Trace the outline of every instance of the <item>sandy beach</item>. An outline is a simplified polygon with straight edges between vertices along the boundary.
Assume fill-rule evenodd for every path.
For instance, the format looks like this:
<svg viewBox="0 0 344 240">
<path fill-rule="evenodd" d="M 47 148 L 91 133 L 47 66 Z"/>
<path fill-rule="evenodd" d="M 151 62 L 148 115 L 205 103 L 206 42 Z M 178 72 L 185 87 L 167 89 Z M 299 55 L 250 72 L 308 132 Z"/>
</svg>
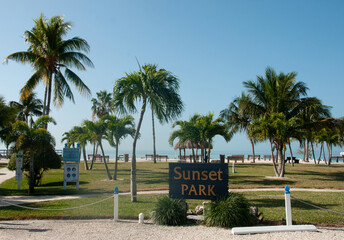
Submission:
<svg viewBox="0 0 344 240">
<path fill-rule="evenodd" d="M 344 239 L 344 229 L 334 228 L 318 228 L 318 232 L 295 232 L 273 233 L 246 235 L 233 235 L 229 229 L 215 228 L 216 227 L 194 226 L 172 227 L 154 225 L 151 223 L 140 224 L 133 220 L 120 220 L 118 223 L 111 220 L 32 220 L 28 221 L 0 221 L 0 239 L 61 239 L 65 240 L 72 239 L 139 239 L 164 240 L 181 239 L 185 240 L 190 239 L 247 239 L 263 240 L 272 239 L 294 240 L 298 239 L 309 240 L 313 239 L 332 240 L 337 240 Z"/>
</svg>

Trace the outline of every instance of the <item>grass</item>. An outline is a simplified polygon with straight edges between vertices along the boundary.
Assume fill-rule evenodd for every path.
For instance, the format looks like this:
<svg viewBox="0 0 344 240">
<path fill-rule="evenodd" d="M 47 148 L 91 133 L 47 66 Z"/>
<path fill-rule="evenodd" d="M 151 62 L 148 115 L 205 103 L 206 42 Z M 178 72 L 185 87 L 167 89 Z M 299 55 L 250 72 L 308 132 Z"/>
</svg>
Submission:
<svg viewBox="0 0 344 240">
<path fill-rule="evenodd" d="M 344 166 L 340 165 L 324 166 L 326 165 L 296 164 L 292 168 L 289 163 L 286 167 L 285 179 L 276 179 L 266 178 L 266 176 L 273 176 L 274 172 L 271 164 L 236 164 L 236 173 L 231 173 L 231 164 L 229 167 L 229 188 L 239 188 L 243 189 L 254 188 L 283 187 L 288 184 L 291 188 L 319 188 L 344 189 Z M 68 183 L 67 190 L 63 190 L 63 169 L 51 170 L 44 175 L 41 185 L 36 188 L 35 195 L 61 195 L 103 193 L 112 193 L 115 186 L 118 186 L 120 192 L 126 192 L 130 191 L 130 173 L 131 163 L 125 163 L 121 162 L 119 165 L 118 176 L 118 180 L 114 181 L 107 180 L 104 164 L 96 163 L 92 171 L 85 171 L 82 163 L 80 166 L 80 190 L 75 192 L 75 185 Z M 151 162 L 137 162 L 137 188 L 139 191 L 156 189 L 168 189 L 168 163 L 162 162 L 155 164 Z M 22 185 L 22 190 L 17 190 L 17 183 L 13 178 L 0 184 L 1 195 L 27 195 L 28 184 L 25 176 Z M 114 164 L 109 164 L 110 169 L 114 169 Z"/>
<path fill-rule="evenodd" d="M 0 168 L 3 168 L 7 166 L 7 164 L 5 163 L 0 163 Z"/>
<path fill-rule="evenodd" d="M 100 203 L 90 206 L 72 210 L 56 211 L 40 211 L 23 209 L 16 207 L 2 207 L 1 210 L 0 220 L 13 219 L 96 219 L 113 218 L 113 197 Z M 281 223 L 281 219 L 285 219 L 284 197 L 271 197 L 271 195 L 283 195 L 283 191 L 280 192 L 246 192 L 242 193 L 249 199 L 251 205 L 258 207 L 259 212 L 262 212 L 263 216 L 266 221 L 264 224 L 274 224 Z M 318 209 L 292 199 L 292 216 L 295 224 L 310 224 L 330 226 L 344 226 L 344 216 Z M 139 196 L 137 203 L 132 203 L 129 196 L 119 196 L 119 219 L 137 219 L 140 212 L 144 213 L 146 219 L 150 217 L 151 212 L 161 195 L 153 195 L 149 196 Z M 295 192 L 291 192 L 292 196 L 307 202 L 327 209 L 344 213 L 344 193 L 335 193 Z M 40 208 L 57 209 L 75 207 L 96 202 L 107 198 L 108 197 L 99 197 L 85 198 L 70 200 L 64 200 L 26 204 L 25 206 Z M 202 205 L 203 200 L 187 200 L 190 209 L 194 209 L 198 205 Z M 260 197 L 264 195 L 269 195 L 266 197 Z"/>
<path fill-rule="evenodd" d="M 244 192 L 245 196 L 263 213 L 264 219 L 271 221 L 279 221 L 285 217 L 284 198 L 258 197 L 255 195 L 282 195 L 284 186 L 289 185 L 293 196 L 315 205 L 339 212 L 344 212 L 344 193 L 337 193 L 293 192 L 293 188 L 321 188 L 344 189 L 344 165 L 323 166 L 325 165 L 299 164 L 292 167 L 288 164 L 286 168 L 286 179 L 273 179 L 265 177 L 274 175 L 271 164 L 236 164 L 236 174 L 229 172 L 229 187 L 245 189 L 249 188 L 280 187 L 282 192 Z M 81 163 L 80 168 L 80 190 L 76 191 L 74 185 L 69 184 L 67 190 L 63 190 L 63 169 L 51 170 L 45 174 L 41 186 L 36 187 L 36 195 L 44 195 L 48 194 L 59 195 L 65 195 L 99 193 L 107 193 L 111 195 L 116 184 L 121 192 L 128 192 L 130 188 L 130 171 L 131 163 L 119 163 L 118 181 L 107 181 L 103 164 L 97 163 L 92 171 L 85 171 Z M 14 207 L 1 208 L 1 214 L 0 219 L 27 219 L 31 218 L 42 219 L 66 219 L 113 218 L 113 200 L 109 199 L 101 203 L 89 207 L 65 211 L 41 211 L 25 210 Z M 168 189 L 168 164 L 163 162 L 155 164 L 148 162 L 138 162 L 137 167 L 138 190 Z M 298 224 L 306 223 L 344 226 L 344 219 L 343 215 L 331 213 L 311 207 L 292 199 L 293 219 Z M 143 212 L 147 219 L 157 200 L 158 196 L 138 196 L 138 203 L 132 203 L 129 196 L 120 196 L 119 218 L 137 218 L 139 213 Z M 67 200 L 53 201 L 30 204 L 26 206 L 41 208 L 65 208 L 78 206 L 95 202 L 106 197 L 93 197 L 73 200 Z M 17 183 L 13 178 L 0 184 L 1 195 L 27 195 L 27 180 L 22 181 L 22 190 L 17 190 Z M 202 204 L 203 200 L 187 200 L 190 210 Z M 109 163 L 109 168 L 113 169 L 114 165 Z"/>
</svg>

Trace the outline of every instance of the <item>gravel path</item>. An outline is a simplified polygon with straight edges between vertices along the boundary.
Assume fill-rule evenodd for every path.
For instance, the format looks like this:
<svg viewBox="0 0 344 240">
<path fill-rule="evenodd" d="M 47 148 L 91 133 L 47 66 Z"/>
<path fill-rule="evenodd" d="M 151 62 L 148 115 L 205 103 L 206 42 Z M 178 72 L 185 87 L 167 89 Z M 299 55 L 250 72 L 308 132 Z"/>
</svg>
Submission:
<svg viewBox="0 0 344 240">
<path fill-rule="evenodd" d="M 344 229 L 334 228 L 319 228 L 317 232 L 300 232 L 274 233 L 247 235 L 232 235 L 231 231 L 227 229 L 199 226 L 174 227 L 158 226 L 151 223 L 139 224 L 135 221 L 129 221 L 122 220 L 116 223 L 110 220 L 42 220 L 28 221 L 0 221 L 0 239 L 40 239 L 52 239 L 56 240 L 61 239 L 65 240 L 72 239 L 74 240 L 79 239 L 136 239 L 178 240 L 197 239 L 214 239 L 218 240 L 225 239 L 258 239 L 266 240 L 269 239 L 294 240 L 303 239 L 340 240 L 344 239 Z"/>
</svg>

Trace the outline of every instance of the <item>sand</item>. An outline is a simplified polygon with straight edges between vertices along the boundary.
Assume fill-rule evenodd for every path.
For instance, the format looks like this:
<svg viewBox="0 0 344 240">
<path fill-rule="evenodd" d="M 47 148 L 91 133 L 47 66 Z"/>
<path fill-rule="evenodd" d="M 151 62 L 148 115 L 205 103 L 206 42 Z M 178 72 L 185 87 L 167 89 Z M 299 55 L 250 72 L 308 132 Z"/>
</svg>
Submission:
<svg viewBox="0 0 344 240">
<path fill-rule="evenodd" d="M 0 221 L 0 239 L 55 239 L 72 240 L 81 239 L 147 239 L 158 240 L 181 239 L 185 240 L 190 239 L 214 239 L 218 240 L 225 239 L 281 239 L 285 240 L 292 239 L 292 240 L 299 239 L 319 239 L 324 240 L 328 239 L 335 240 L 344 239 L 344 229 L 334 228 L 319 228 L 317 232 L 296 232 L 274 233 L 246 235 L 233 235 L 229 229 L 215 228 L 216 227 L 194 226 L 176 227 L 158 226 L 151 223 L 140 224 L 133 220 L 120 220 L 118 223 L 111 220 L 31 220 L 27 221 Z"/>
</svg>

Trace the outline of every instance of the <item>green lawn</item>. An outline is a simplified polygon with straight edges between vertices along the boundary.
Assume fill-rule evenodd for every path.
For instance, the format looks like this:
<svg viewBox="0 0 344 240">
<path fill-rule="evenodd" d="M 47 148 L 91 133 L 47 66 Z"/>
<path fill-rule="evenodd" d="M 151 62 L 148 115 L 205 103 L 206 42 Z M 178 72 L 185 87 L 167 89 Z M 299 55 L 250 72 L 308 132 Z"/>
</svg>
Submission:
<svg viewBox="0 0 344 240">
<path fill-rule="evenodd" d="M 236 173 L 231 173 L 231 164 L 229 167 L 229 188 L 254 188 L 283 187 L 288 184 L 291 188 L 323 188 L 344 189 L 344 165 L 334 165 L 330 166 L 307 164 L 297 164 L 293 167 L 287 164 L 285 178 L 281 179 L 276 179 L 266 178 L 266 176 L 273 176 L 274 172 L 271 164 L 236 164 Z M 125 163 L 121 162 L 119 165 L 118 176 L 118 180 L 114 181 L 107 180 L 104 165 L 100 163 L 96 163 L 92 171 L 85 171 L 83 164 L 80 164 L 80 190 L 75 192 L 75 185 L 69 184 L 67 190 L 63 190 L 63 169 L 55 170 L 51 170 L 44 175 L 41 186 L 36 187 L 36 195 L 100 193 L 112 193 L 115 186 L 118 186 L 120 192 L 128 192 L 130 189 L 130 171 L 131 163 Z M 164 189 L 168 189 L 168 163 L 162 162 L 155 164 L 151 162 L 137 162 L 137 174 L 138 190 Z M 26 178 L 22 183 L 22 190 L 17 190 L 17 182 L 12 179 L 0 184 L 1 195 L 26 195 L 28 187 Z M 114 164 L 109 164 L 110 169 L 114 169 Z"/>
<path fill-rule="evenodd" d="M 292 192 L 293 188 L 299 187 L 306 188 L 327 188 L 344 189 L 344 165 L 335 165 L 331 166 L 298 164 L 293 167 L 287 165 L 285 179 L 276 179 L 266 178 L 266 176 L 273 176 L 272 164 L 236 164 L 236 174 L 229 172 L 229 188 L 257 188 L 280 187 L 282 192 L 244 192 L 245 196 L 262 212 L 265 220 L 278 221 L 285 217 L 284 198 L 260 197 L 251 195 L 283 195 L 283 189 L 285 185 L 290 185 L 292 196 L 299 198 L 309 203 L 335 211 L 344 212 L 344 193 L 338 193 Z M 97 163 L 92 171 L 84 171 L 82 163 L 80 167 L 80 191 L 75 191 L 75 185 L 68 185 L 67 190 L 63 190 L 63 169 L 57 170 L 52 170 L 45 174 L 42 185 L 36 188 L 36 195 L 55 194 L 75 194 L 98 193 L 107 193 L 111 195 L 116 184 L 121 192 L 128 192 L 130 187 L 130 169 L 131 163 L 119 163 L 118 181 L 107 181 L 103 164 Z M 91 206 L 74 210 L 62 211 L 43 211 L 25 210 L 14 207 L 1 208 L 1 214 L 0 219 L 55 218 L 67 219 L 72 218 L 113 218 L 113 202 L 112 198 L 101 203 Z M 150 162 L 146 163 L 138 162 L 137 169 L 138 190 L 161 189 L 168 189 L 168 163 L 161 162 L 154 164 Z M 292 199 L 293 219 L 298 224 L 306 223 L 344 226 L 344 216 L 316 209 Z M 120 196 L 120 203 L 119 218 L 136 218 L 141 211 L 148 218 L 159 196 L 139 196 L 137 203 L 132 203 L 129 196 Z M 93 197 L 74 200 L 65 200 L 30 204 L 26 206 L 41 208 L 63 208 L 79 206 L 95 202 L 107 197 Z M 27 195 L 27 180 L 22 181 L 22 190 L 16 190 L 17 183 L 12 179 L 0 184 L 1 195 Z M 203 200 L 186 200 L 192 210 L 198 204 L 202 204 Z M 110 170 L 115 166 L 109 163 Z M 228 169 L 231 171 L 231 164 Z"/>
</svg>

